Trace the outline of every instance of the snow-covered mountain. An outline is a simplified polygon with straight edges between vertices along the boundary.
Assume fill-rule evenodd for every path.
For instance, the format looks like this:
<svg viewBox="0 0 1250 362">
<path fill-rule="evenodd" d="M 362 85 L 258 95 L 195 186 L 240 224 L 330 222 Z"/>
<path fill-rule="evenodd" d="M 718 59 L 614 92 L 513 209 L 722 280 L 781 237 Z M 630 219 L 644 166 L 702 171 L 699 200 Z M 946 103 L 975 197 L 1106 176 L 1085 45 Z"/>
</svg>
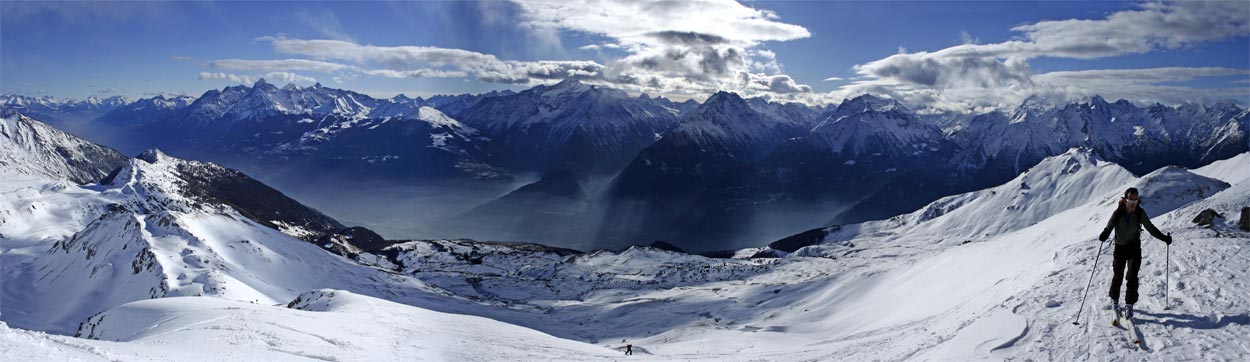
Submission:
<svg viewBox="0 0 1250 362">
<path fill-rule="evenodd" d="M 322 287 L 335 287 L 378 296 L 391 286 L 356 284 L 362 280 L 387 280 L 385 273 L 362 267 L 330 252 L 347 255 L 387 245 L 383 239 L 365 229 L 347 227 L 242 174 L 210 163 L 176 159 L 153 149 L 127 162 L 99 185 L 78 187 L 36 172 L 34 176 L 13 173 L 6 167 L 0 201 L 0 238 L 4 245 L 3 301 L 0 313 L 13 326 L 67 333 L 93 314 L 135 300 L 173 296 L 214 296 L 233 300 L 284 303 L 305 290 Z M 428 293 L 418 282 L 407 287 L 411 293 Z"/>
<path fill-rule="evenodd" d="M 587 172 L 612 174 L 617 171 L 639 151 L 653 143 L 660 135 L 671 129 L 683 112 L 683 107 L 661 98 L 630 97 L 623 91 L 584 84 L 575 80 L 566 80 L 557 84 L 538 86 L 515 94 L 485 98 L 460 113 L 460 119 L 467 124 L 482 130 L 494 140 L 492 146 L 506 167 L 516 170 L 544 171 L 561 168 L 571 168 Z"/>
<path fill-rule="evenodd" d="M 160 121 L 172 116 L 195 101 L 196 97 L 186 96 L 176 96 L 166 97 L 161 95 L 150 98 L 143 98 L 115 108 L 92 120 L 91 131 L 103 131 L 108 130 L 112 127 L 132 127 L 143 123 Z"/>
<path fill-rule="evenodd" d="M 1181 168 L 1167 167 L 1138 178 L 1119 165 L 1105 161 L 1092 154 L 1091 150 L 1073 148 L 1061 155 L 1049 157 L 1009 182 L 990 188 L 942 198 L 914 212 L 882 220 L 846 225 L 836 225 L 807 232 L 800 237 L 787 238 L 774 243 L 770 248 L 786 253 L 820 242 L 831 243 L 860 239 L 890 240 L 932 245 L 961 244 L 988 240 L 1010 232 L 1026 228 L 1060 213 L 1085 204 L 1096 198 L 1107 198 L 1133 186 L 1140 188 L 1143 209 L 1166 212 L 1196 200 L 1208 197 L 1229 187 L 1228 183 L 1199 175 Z"/>
<path fill-rule="evenodd" d="M 301 204 L 278 191 L 240 172 L 207 162 L 181 160 L 167 155 L 159 150 L 153 149 L 140 154 L 101 182 L 104 188 L 117 191 L 122 197 L 118 201 L 130 209 L 143 211 L 162 210 L 185 212 L 196 210 L 220 211 L 219 206 L 225 206 L 254 221 L 300 239 L 319 244 L 340 254 L 352 255 L 364 248 L 374 247 L 380 237 L 362 232 L 358 240 L 342 238 L 351 231 L 337 221 Z"/>
<path fill-rule="evenodd" d="M 1003 184 L 1042 160 L 1075 147 L 1087 147 L 1102 159 L 1121 164 L 1138 176 L 1163 166 L 1197 167 L 1250 150 L 1250 112 L 1230 103 L 1138 106 L 1126 101 L 1109 102 L 1099 97 L 1064 105 L 1033 97 L 1015 109 L 978 115 L 936 115 L 910 109 L 893 100 L 867 95 L 845 100 L 835 108 L 818 108 L 753 99 L 725 102 L 735 94 L 719 93 L 700 105 L 692 101 L 681 103 L 570 81 L 523 90 L 422 98 L 401 96 L 385 99 L 319 85 L 280 87 L 263 81 L 208 92 L 183 107 L 190 98 L 149 98 L 117 109 L 94 122 L 88 137 L 133 154 L 156 147 L 184 157 L 208 160 L 247 172 L 293 193 L 314 194 L 318 185 L 360 182 L 410 186 L 413 194 L 465 194 L 459 203 L 437 205 L 449 211 L 417 220 L 426 236 L 451 237 L 438 221 L 502 196 L 509 180 L 526 180 L 547 171 L 566 169 L 587 173 L 596 188 L 583 185 L 594 210 L 562 222 L 571 225 L 605 224 L 609 227 L 592 236 L 583 231 L 557 238 L 613 241 L 616 247 L 664 239 L 692 250 L 732 248 L 823 224 L 831 219 L 843 225 L 909 213 L 939 198 Z M 346 188 L 345 192 L 362 194 L 330 201 L 311 200 L 336 215 L 367 208 L 367 189 Z M 356 213 L 352 218 L 375 223 L 379 216 Z M 612 187 L 596 187 L 610 177 L 618 176 Z M 398 230 L 378 224 L 369 225 L 380 230 Z M 343 209 L 328 209 L 344 201 Z"/>
<path fill-rule="evenodd" d="M 484 179 L 509 177 L 488 162 L 491 157 L 481 146 L 487 139 L 476 130 L 446 116 L 423 100 L 399 96 L 389 99 L 377 99 L 354 92 L 315 85 L 306 88 L 292 84 L 280 88 L 261 79 L 252 86 L 240 85 L 209 91 L 189 104 L 183 104 L 187 99 L 143 99 L 98 119 L 91 125 L 102 138 L 119 142 L 124 149 L 157 147 L 177 153 L 226 163 L 277 180 L 299 180 L 314 175 L 345 179 L 362 177 L 395 180 L 466 177 Z"/>
<path fill-rule="evenodd" d="M 0 282 L 0 353 L 17 359 L 196 360 L 208 353 L 226 361 L 265 358 L 461 360 L 606 359 L 630 343 L 641 358 L 672 360 L 978 360 L 983 359 L 1070 360 L 1105 359 L 1242 360 L 1250 356 L 1244 336 L 1250 333 L 1247 248 L 1250 232 L 1235 228 L 1231 218 L 1200 226 L 1189 221 L 1207 208 L 1229 216 L 1250 202 L 1250 181 L 1224 183 L 1181 168 L 1162 168 L 1139 178 L 1089 150 L 1072 150 L 1047 159 L 1003 185 L 945 199 L 899 218 L 832 229 L 787 253 L 750 249 L 736 253 L 743 258 L 716 259 L 647 247 L 585 253 L 539 245 L 458 240 L 415 240 L 363 250 L 349 260 L 260 223 L 265 211 L 243 211 L 225 196 L 202 197 L 193 178 L 218 186 L 220 170 L 205 163 L 175 159 L 154 151 L 132 160 L 106 184 L 85 187 L 38 175 L 0 171 Z M 1109 275 L 1109 249 L 1101 249 L 1095 239 L 1125 187 L 1140 187 L 1145 207 L 1157 225 L 1177 239 L 1167 250 L 1155 240 L 1143 240 L 1142 299 L 1137 305 L 1144 348 L 1132 349 L 1121 331 L 1097 321 L 1108 316 L 1101 292 Z M 1096 281 L 1078 327 L 1071 324 L 1092 269 Z M 1236 165 L 1225 161 L 1198 172 L 1231 176 Z M 26 329 L 78 335 L 82 338 L 36 333 Z M 220 196 L 219 186 L 202 192 Z M 745 258 L 757 254 L 782 258 Z"/>
<path fill-rule="evenodd" d="M 505 179 L 510 177 L 506 170 L 494 166 L 494 157 L 483 144 L 490 140 L 479 131 L 445 115 L 433 107 L 423 106 L 414 111 L 412 115 L 370 119 L 337 123 L 323 121 L 312 124 L 331 124 L 305 133 L 297 140 L 287 140 L 269 150 L 293 159 L 301 159 L 305 162 L 286 171 L 282 178 L 293 180 L 321 177 L 366 178 L 382 180 L 415 180 L 448 178 Z"/>
<path fill-rule="evenodd" d="M 118 167 L 125 163 L 126 157 L 115 150 L 85 141 L 11 109 L 0 110 L 0 167 L 4 171 L 45 177 L 55 179 L 63 179 L 78 183 L 96 182 Z"/>
<path fill-rule="evenodd" d="M 112 110 L 126 105 L 131 102 L 123 96 L 112 96 L 105 98 L 91 96 L 81 100 L 69 99 L 64 99 L 48 96 L 36 97 L 11 94 L 0 95 L 0 108 L 14 110 L 61 128 L 76 128 Z"/>
<path fill-rule="evenodd" d="M 608 211 L 605 217 L 605 230 L 600 233 L 601 241 L 627 245 L 644 241 L 665 239 L 673 235 L 669 223 L 691 205 L 699 192 L 718 179 L 719 175 L 729 169 L 756 161 L 766 156 L 787 139 L 804 134 L 812 127 L 813 119 L 790 117 L 803 112 L 779 112 L 778 107 L 804 107 L 800 105 L 783 106 L 746 100 L 734 93 L 718 92 L 682 118 L 678 126 L 651 145 L 641 151 L 617 177 L 607 192 Z M 813 118 L 818 114 L 813 111 L 804 114 Z"/>
<path fill-rule="evenodd" d="M 500 91 L 494 91 L 478 94 L 468 94 L 450 95 L 442 94 L 432 96 L 425 100 L 430 105 L 436 108 L 454 118 L 459 118 L 464 111 L 472 107 L 484 99 L 501 96 L 509 96 L 517 93 L 509 89 Z"/>
<path fill-rule="evenodd" d="M 951 155 L 956 147 L 933 125 L 922 122 L 896 101 L 866 95 L 845 101 L 838 107 L 823 115 L 819 122 L 802 122 L 803 118 L 788 118 L 794 125 L 789 132 L 761 138 L 769 141 L 754 157 L 724 165 L 703 178 L 709 182 L 686 191 L 699 195 L 668 227 L 676 234 L 673 238 L 688 247 L 702 250 L 739 247 L 754 240 L 781 236 L 776 234 L 822 222 L 815 215 L 830 212 L 830 205 L 852 202 L 877 191 L 891 180 L 907 177 L 918 170 L 928 169 Z M 707 146 L 699 149 L 706 154 Z M 760 131 L 747 134 L 766 134 Z"/>
<path fill-rule="evenodd" d="M 1018 171 L 1039 160 L 1072 147 L 1089 147 L 1106 159 L 1121 163 L 1138 175 L 1171 164 L 1193 167 L 1242 153 L 1250 139 L 1248 127 L 1250 113 L 1230 103 L 1207 105 L 1188 104 L 1172 107 L 1156 104 L 1142 108 L 1124 100 L 1111 103 L 1095 95 L 1086 102 L 1052 107 L 1035 98 L 1028 99 L 1011 113 L 993 112 L 972 119 L 966 127 L 952 131 L 951 138 L 964 147 L 966 168 L 997 167 Z"/>
<path fill-rule="evenodd" d="M 882 99 L 867 94 L 843 102 L 828 118 L 812 128 L 812 137 L 823 140 L 828 151 L 837 154 L 852 164 L 883 157 L 899 164 L 918 159 L 925 161 L 931 159 L 933 154 L 948 155 L 953 147 L 935 126 L 923 122 L 896 100 Z"/>
<path fill-rule="evenodd" d="M 845 101 L 806 136 L 786 142 L 760 161 L 727 171 L 717 177 L 720 181 L 703 190 L 695 207 L 679 220 L 690 228 L 675 239 L 692 244 L 768 238 L 768 224 L 786 224 L 795 229 L 828 221 L 810 215 L 824 213 L 832 215 L 835 223 L 852 223 L 889 217 L 914 210 L 942 197 L 989 187 L 1010 180 L 1039 162 L 1073 147 L 1085 147 L 1100 158 L 1122 164 L 1137 176 L 1167 165 L 1196 167 L 1248 150 L 1250 112 L 1230 104 L 1138 107 L 1123 100 L 1111 104 L 1096 96 L 1087 102 L 1054 106 L 1039 98 L 1030 98 L 1011 113 L 995 112 L 947 122 L 944 130 L 937 123 L 924 121 L 895 101 L 866 95 Z"/>
</svg>

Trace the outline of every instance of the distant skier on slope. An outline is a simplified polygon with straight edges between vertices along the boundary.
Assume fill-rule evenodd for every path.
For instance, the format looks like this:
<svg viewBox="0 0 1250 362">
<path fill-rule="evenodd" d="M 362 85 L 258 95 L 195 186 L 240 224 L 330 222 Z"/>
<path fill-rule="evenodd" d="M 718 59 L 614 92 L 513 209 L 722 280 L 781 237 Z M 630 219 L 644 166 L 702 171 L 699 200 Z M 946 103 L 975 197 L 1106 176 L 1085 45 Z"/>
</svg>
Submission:
<svg viewBox="0 0 1250 362">
<path fill-rule="evenodd" d="M 1170 245 L 1172 241 L 1171 236 L 1163 234 L 1151 222 L 1146 212 L 1140 205 L 1139 194 L 1137 188 L 1128 188 L 1099 237 L 1099 241 L 1106 241 L 1114 228 L 1115 232 L 1114 245 L 1113 277 L 1109 291 L 1117 316 L 1121 313 L 1119 302 L 1120 289 L 1122 280 L 1127 279 L 1127 289 L 1125 298 L 1126 306 L 1124 317 L 1132 319 L 1133 305 L 1138 301 L 1138 274 L 1141 263 L 1141 230 L 1143 226 L 1153 236 Z M 1127 275 L 1124 273 L 1127 265 Z"/>
</svg>

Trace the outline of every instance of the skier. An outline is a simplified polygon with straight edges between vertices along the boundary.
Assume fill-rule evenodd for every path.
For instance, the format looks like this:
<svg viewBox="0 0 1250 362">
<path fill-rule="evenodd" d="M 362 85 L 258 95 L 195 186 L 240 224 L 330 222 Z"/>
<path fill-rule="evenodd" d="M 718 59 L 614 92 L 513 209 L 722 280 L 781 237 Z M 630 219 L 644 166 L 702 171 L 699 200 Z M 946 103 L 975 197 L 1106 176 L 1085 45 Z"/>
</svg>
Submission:
<svg viewBox="0 0 1250 362">
<path fill-rule="evenodd" d="M 1151 222 L 1146 212 L 1140 205 L 1139 194 L 1137 188 L 1129 188 L 1125 192 L 1117 208 L 1113 213 L 1106 226 L 1099 236 L 1099 241 L 1106 241 L 1114 228 L 1115 229 L 1113 268 L 1113 277 L 1109 291 L 1117 316 L 1121 315 L 1121 309 L 1119 303 L 1120 287 L 1123 279 L 1127 279 L 1127 290 L 1125 296 L 1126 308 L 1123 315 L 1126 319 L 1131 320 L 1133 313 L 1133 306 L 1138 299 L 1138 274 L 1141 262 L 1141 230 L 1143 226 L 1153 236 L 1170 245 L 1172 241 L 1171 236 L 1163 234 Z"/>
<path fill-rule="evenodd" d="M 633 354 L 632 349 L 632 344 L 627 344 L 625 352 L 625 355 L 631 355 Z"/>
</svg>

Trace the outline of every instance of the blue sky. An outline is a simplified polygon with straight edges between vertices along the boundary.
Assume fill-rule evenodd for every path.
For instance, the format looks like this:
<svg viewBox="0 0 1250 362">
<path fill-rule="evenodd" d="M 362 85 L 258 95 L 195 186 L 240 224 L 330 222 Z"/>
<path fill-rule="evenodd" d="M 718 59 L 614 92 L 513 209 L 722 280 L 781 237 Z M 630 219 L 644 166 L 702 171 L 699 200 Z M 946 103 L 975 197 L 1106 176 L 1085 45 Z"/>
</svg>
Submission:
<svg viewBox="0 0 1250 362">
<path fill-rule="evenodd" d="M 322 83 L 386 98 L 402 92 L 411 96 L 524 88 L 569 77 L 640 92 L 699 98 L 717 90 L 816 103 L 834 102 L 857 93 L 881 93 L 924 107 L 967 110 L 1010 105 L 1031 94 L 1074 99 L 1097 93 L 1142 102 L 1208 101 L 1218 99 L 1250 100 L 1250 7 L 1247 2 L 1159 3 L 1062 1 L 1058 2 L 892 2 L 811 1 L 721 2 L 666 4 L 563 1 L 555 3 L 493 2 L 220 2 L 2 3 L 0 11 L 0 92 L 68 97 L 113 94 L 141 97 L 161 93 L 196 94 L 269 75 L 270 82 Z M 300 63 L 250 63 L 293 59 Z"/>
</svg>

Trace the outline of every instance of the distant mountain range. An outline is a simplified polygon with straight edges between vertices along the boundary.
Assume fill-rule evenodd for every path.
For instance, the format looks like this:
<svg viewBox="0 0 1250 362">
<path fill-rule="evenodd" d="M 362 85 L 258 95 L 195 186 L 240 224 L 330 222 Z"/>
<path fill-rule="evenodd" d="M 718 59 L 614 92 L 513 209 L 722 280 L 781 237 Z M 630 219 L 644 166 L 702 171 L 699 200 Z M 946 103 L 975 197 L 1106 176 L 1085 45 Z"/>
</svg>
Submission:
<svg viewBox="0 0 1250 362">
<path fill-rule="evenodd" d="M 1122 100 L 1111 103 L 1097 96 L 1081 102 L 1054 105 L 1033 97 L 1014 109 L 971 115 L 921 115 L 895 100 L 865 95 L 827 107 L 777 103 L 721 91 L 701 103 L 640 96 L 570 80 L 526 90 L 414 98 L 404 96 L 382 99 L 321 85 L 277 87 L 262 80 L 250 86 L 233 86 L 192 97 L 98 100 L 77 102 L 6 95 L 2 107 L 34 117 L 99 104 L 94 110 L 110 109 L 85 125 L 79 133 L 132 154 L 154 146 L 181 157 L 210 160 L 235 167 L 282 187 L 334 179 L 407 184 L 448 183 L 471 192 L 478 183 L 522 179 L 559 171 L 499 199 L 471 209 L 458 223 L 485 230 L 504 225 L 513 232 L 487 234 L 525 241 L 576 239 L 606 246 L 642 244 L 664 239 L 689 250 L 725 249 L 797 228 L 879 219 L 915 210 L 942 197 L 1002 184 L 1046 158 L 1079 146 L 1140 176 L 1169 164 L 1192 168 L 1250 150 L 1250 112 L 1234 104 L 1137 105 Z M 548 204 L 538 219 L 508 217 L 509 222 L 497 222 L 502 210 L 527 210 L 537 204 Z"/>
<path fill-rule="evenodd" d="M 33 117 L 55 127 L 62 128 L 75 128 L 95 119 L 108 112 L 131 103 L 130 99 L 120 96 L 114 96 L 103 98 L 93 96 L 81 100 L 65 99 L 48 96 L 36 97 L 21 95 L 6 94 L 0 96 L 0 108 L 15 110 L 28 116 Z"/>
</svg>

